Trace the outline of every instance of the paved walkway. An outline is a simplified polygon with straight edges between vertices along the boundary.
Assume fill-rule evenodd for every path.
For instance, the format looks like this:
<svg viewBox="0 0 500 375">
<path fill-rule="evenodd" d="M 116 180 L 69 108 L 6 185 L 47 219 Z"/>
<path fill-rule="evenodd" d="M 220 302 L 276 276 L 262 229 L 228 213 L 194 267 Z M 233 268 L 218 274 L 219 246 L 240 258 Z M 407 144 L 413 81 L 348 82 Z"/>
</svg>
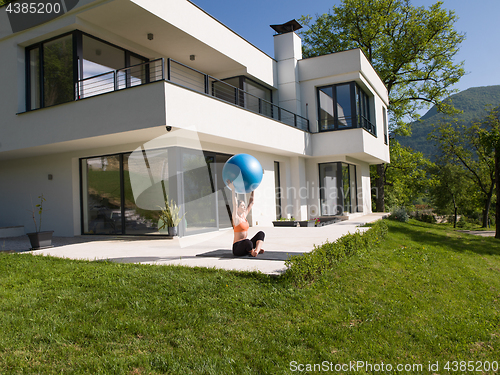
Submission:
<svg viewBox="0 0 500 375">
<path fill-rule="evenodd" d="M 468 233 L 469 234 L 477 235 L 485 237 L 494 237 L 496 233 L 495 231 L 486 231 L 478 230 L 480 231 L 466 230 L 458 230 L 458 232 Z"/>
<path fill-rule="evenodd" d="M 235 258 L 231 257 L 207 257 L 198 255 L 218 250 L 222 250 L 229 255 L 232 243 L 233 235 L 232 229 L 172 239 L 144 237 L 77 236 L 73 237 L 54 237 L 53 242 L 54 247 L 44 250 L 30 251 L 34 254 L 48 255 L 73 259 L 99 260 L 106 259 L 113 261 L 127 263 L 164 264 L 221 268 L 231 270 L 258 271 L 269 274 L 280 274 L 286 269 L 284 260 L 270 260 L 248 257 Z M 346 234 L 367 230 L 358 226 L 381 219 L 386 214 L 378 213 L 355 217 L 345 221 L 321 227 L 301 228 L 294 228 L 254 227 L 249 229 L 249 237 L 253 236 L 257 231 L 262 230 L 266 233 L 264 248 L 272 259 L 272 254 L 279 255 L 276 259 L 284 259 L 286 253 L 302 253 L 312 251 L 315 245 L 320 245 L 327 241 L 333 241 Z M 28 251 L 30 247 L 28 236 L 0 239 L 0 250 L 23 251 Z"/>
</svg>

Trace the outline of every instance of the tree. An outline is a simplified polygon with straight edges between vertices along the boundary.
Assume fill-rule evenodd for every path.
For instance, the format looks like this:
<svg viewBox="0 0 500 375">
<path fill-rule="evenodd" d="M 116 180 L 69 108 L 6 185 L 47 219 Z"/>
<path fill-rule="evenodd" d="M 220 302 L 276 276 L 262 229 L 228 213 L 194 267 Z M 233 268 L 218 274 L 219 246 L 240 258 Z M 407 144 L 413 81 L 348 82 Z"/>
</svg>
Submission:
<svg viewBox="0 0 500 375">
<path fill-rule="evenodd" d="M 495 238 L 500 239 L 500 107 L 497 108 L 490 111 L 490 112 L 481 123 L 482 127 L 478 131 L 478 135 L 487 152 L 493 153 L 494 157 L 494 178 L 496 185 L 496 198 L 497 196 L 495 214 L 496 229 Z"/>
<path fill-rule="evenodd" d="M 433 164 L 425 158 L 421 152 L 414 152 L 411 148 L 402 146 L 397 141 L 393 141 L 390 149 L 391 163 L 391 168 L 384 164 L 385 171 L 384 176 L 384 184 L 387 188 L 385 194 L 387 202 L 390 207 L 411 206 L 421 194 L 429 188 L 429 180 L 427 175 L 427 171 L 430 167 Z M 372 176 L 378 177 L 373 170 Z"/>
<path fill-rule="evenodd" d="M 477 191 L 480 195 L 483 208 L 482 213 L 482 226 L 487 228 L 489 214 L 496 180 L 495 175 L 495 162 L 492 150 L 495 146 L 494 137 L 489 119 L 488 118 L 482 122 L 477 122 L 470 126 L 449 122 L 440 124 L 431 134 L 430 138 L 436 140 L 442 153 L 442 158 L 446 159 L 448 163 L 462 167 L 463 178 L 468 178 L 474 185 Z"/>
<path fill-rule="evenodd" d="M 360 48 L 377 72 L 387 88 L 389 96 L 389 106 L 390 130 L 409 135 L 408 120 L 417 121 L 419 109 L 433 105 L 445 113 L 453 113 L 453 108 L 442 101 L 455 91 L 451 88 L 464 75 L 463 62 L 454 64 L 453 60 L 465 35 L 456 31 L 454 27 L 457 17 L 453 11 L 448 11 L 442 8 L 442 2 L 438 2 L 428 8 L 412 6 L 410 0 L 342 0 L 341 6 L 334 6 L 331 12 L 316 17 L 314 21 L 309 15 L 300 17 L 300 22 L 308 28 L 300 33 L 303 41 L 303 57 L 312 57 L 341 51 L 354 48 Z M 380 164 L 377 168 L 377 190 L 382 193 L 385 167 Z M 377 202 L 377 211 L 384 211 L 384 195 Z"/>
<path fill-rule="evenodd" d="M 433 204 L 441 213 L 449 214 L 453 214 L 453 220 L 454 228 L 456 228 L 459 212 L 464 213 L 468 208 L 475 207 L 473 202 L 476 189 L 469 179 L 463 179 L 463 168 L 459 165 L 448 163 L 444 160 L 440 160 L 429 168 L 429 173 L 433 176 L 431 186 L 429 190 L 429 194 Z"/>
</svg>

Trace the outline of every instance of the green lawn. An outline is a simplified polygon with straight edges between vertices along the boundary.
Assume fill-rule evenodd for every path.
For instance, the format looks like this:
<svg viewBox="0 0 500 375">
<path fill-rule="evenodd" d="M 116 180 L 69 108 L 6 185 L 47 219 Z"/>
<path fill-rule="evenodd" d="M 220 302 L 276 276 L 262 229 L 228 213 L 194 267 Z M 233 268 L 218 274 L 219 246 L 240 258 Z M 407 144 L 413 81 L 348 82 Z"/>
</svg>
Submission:
<svg viewBox="0 0 500 375">
<path fill-rule="evenodd" d="M 448 228 L 414 221 L 406 224 L 389 221 L 389 236 L 376 249 L 348 258 L 306 287 L 298 288 L 284 279 L 276 279 L 260 274 L 165 266 L 155 266 L 76 261 L 21 254 L 0 254 L 0 373 L 169 374 L 263 374 L 315 373 L 311 371 L 298 372 L 299 364 L 341 364 L 362 360 L 371 364 L 423 364 L 422 371 L 365 372 L 360 366 L 358 373 L 434 373 L 438 374 L 489 373 L 481 363 L 500 361 L 500 241 L 456 232 Z M 472 361 L 475 368 L 483 367 L 483 371 L 460 371 L 462 364 L 451 361 Z M 440 362 L 438 371 L 428 371 L 428 363 Z M 451 371 L 446 371 L 444 367 L 448 360 Z"/>
</svg>

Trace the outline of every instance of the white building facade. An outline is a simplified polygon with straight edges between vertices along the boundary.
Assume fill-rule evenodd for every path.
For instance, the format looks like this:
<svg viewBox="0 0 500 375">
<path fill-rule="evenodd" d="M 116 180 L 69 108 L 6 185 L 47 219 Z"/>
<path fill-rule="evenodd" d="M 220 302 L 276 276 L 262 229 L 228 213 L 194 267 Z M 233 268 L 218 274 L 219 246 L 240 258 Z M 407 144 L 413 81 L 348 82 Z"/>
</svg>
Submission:
<svg viewBox="0 0 500 375">
<path fill-rule="evenodd" d="M 165 196 L 179 204 L 183 218 L 178 230 L 181 236 L 231 228 L 229 192 L 223 183 L 221 173 L 224 162 L 233 155 L 246 152 L 257 158 L 265 171 L 262 182 L 255 192 L 255 205 L 249 221 L 252 226 L 269 226 L 279 217 L 293 217 L 299 220 L 371 213 L 370 164 L 389 163 L 387 116 L 388 98 L 386 88 L 361 51 L 357 49 L 308 59 L 302 59 L 300 39 L 293 30 L 275 35 L 275 58 L 270 57 L 187 0 L 80 0 L 71 10 L 53 20 L 14 33 L 4 8 L 0 13 L 0 227 L 23 225 L 27 233 L 35 230 L 29 211 L 42 193 L 45 198 L 42 229 L 55 231 L 54 235 L 69 236 L 84 234 L 157 234 L 158 206 L 164 204 Z"/>
</svg>

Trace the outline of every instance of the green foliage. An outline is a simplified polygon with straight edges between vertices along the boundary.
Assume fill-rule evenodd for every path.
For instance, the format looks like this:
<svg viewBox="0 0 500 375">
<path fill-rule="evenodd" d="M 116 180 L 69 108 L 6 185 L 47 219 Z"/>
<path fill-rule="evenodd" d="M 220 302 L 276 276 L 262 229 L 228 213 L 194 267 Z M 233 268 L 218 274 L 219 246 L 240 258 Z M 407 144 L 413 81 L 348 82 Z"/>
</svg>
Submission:
<svg viewBox="0 0 500 375">
<path fill-rule="evenodd" d="M 168 196 L 166 196 L 165 205 L 164 207 L 159 206 L 160 210 L 159 220 L 160 220 L 164 223 L 158 227 L 160 230 L 166 227 L 177 227 L 181 221 L 185 214 L 183 216 L 179 216 L 180 209 L 177 205 L 175 201 L 173 200 L 168 201 Z"/>
<path fill-rule="evenodd" d="M 58 104 L 74 100 L 73 73 L 73 46 L 71 37 L 66 36 L 49 43 L 44 44 L 44 62 L 43 66 L 44 74 L 44 102 L 46 106 Z"/>
<path fill-rule="evenodd" d="M 410 206 L 414 204 L 418 198 L 422 196 L 431 184 L 428 174 L 428 169 L 431 164 L 420 152 L 415 152 L 410 148 L 401 146 L 398 141 L 395 140 L 390 143 L 390 150 L 391 164 L 384 164 L 385 172 L 385 202 L 388 207 Z M 371 166 L 371 175 L 372 179 L 378 178 L 377 172 L 375 166 Z M 378 193 L 374 189 L 373 193 Z"/>
<path fill-rule="evenodd" d="M 315 246 L 314 250 L 299 256 L 293 256 L 284 263 L 288 268 L 285 275 L 286 279 L 299 286 L 303 286 L 315 280 L 327 270 L 332 269 L 337 264 L 347 258 L 368 251 L 378 244 L 387 234 L 387 224 L 382 219 L 374 224 L 372 228 L 363 233 L 358 232 L 343 236 L 334 242 L 327 242 L 320 246 Z"/>
<path fill-rule="evenodd" d="M 422 213 L 416 217 L 417 220 L 428 223 L 436 223 L 437 221 L 435 215 L 431 214 Z"/>
<path fill-rule="evenodd" d="M 428 8 L 412 6 L 410 0 L 342 0 L 341 5 L 333 7 L 332 12 L 315 17 L 314 21 L 310 15 L 300 17 L 300 22 L 308 28 L 300 33 L 303 41 L 303 56 L 310 57 L 322 55 L 355 48 L 360 48 L 373 66 L 388 89 L 390 103 L 389 110 L 392 125 L 405 130 L 403 119 L 409 116 L 414 119 L 418 118 L 418 111 L 430 103 L 438 106 L 439 110 L 446 112 L 454 112 L 452 108 L 442 101 L 456 90 L 450 89 L 464 74 L 463 63 L 452 63 L 465 36 L 454 29 L 454 24 L 457 20 L 455 13 L 442 8 L 442 2 L 438 2 Z"/>
<path fill-rule="evenodd" d="M 396 207 L 391 211 L 391 215 L 388 217 L 392 220 L 398 221 L 401 222 L 405 222 L 405 223 L 409 221 L 409 215 L 407 209 L 404 207 Z"/>
<path fill-rule="evenodd" d="M 436 107 L 432 107 L 419 121 L 412 124 L 412 132 L 410 136 L 396 136 L 396 138 L 402 145 L 423 153 L 425 157 L 429 158 L 434 161 L 439 153 L 437 145 L 427 139 L 428 135 L 432 132 L 434 126 L 442 122 L 455 122 L 469 127 L 479 119 L 485 118 L 488 114 L 488 108 L 497 107 L 500 103 L 500 85 L 495 86 L 479 87 L 470 88 L 459 93 L 449 97 L 444 101 L 453 105 L 460 113 L 449 116 L 438 112 Z"/>
<path fill-rule="evenodd" d="M 451 215 L 448 222 L 453 223 L 457 222 L 459 214 L 470 214 L 475 211 L 481 206 L 478 197 L 477 190 L 471 180 L 464 177 L 463 167 L 449 163 L 446 157 L 440 160 L 429 168 L 429 173 L 433 176 L 431 186 L 429 190 L 429 196 L 433 206 L 439 214 Z"/>
<path fill-rule="evenodd" d="M 460 123 L 452 122 L 443 122 L 431 133 L 430 138 L 435 140 L 439 145 L 442 157 L 446 164 L 455 165 L 454 169 L 459 168 L 459 173 L 474 185 L 483 213 L 483 226 L 487 227 L 490 207 L 493 198 L 495 183 L 495 166 L 493 149 L 499 123 L 494 110 L 486 119 L 481 122 L 477 122 L 469 126 Z M 467 201 L 474 203 L 473 196 Z"/>
</svg>

